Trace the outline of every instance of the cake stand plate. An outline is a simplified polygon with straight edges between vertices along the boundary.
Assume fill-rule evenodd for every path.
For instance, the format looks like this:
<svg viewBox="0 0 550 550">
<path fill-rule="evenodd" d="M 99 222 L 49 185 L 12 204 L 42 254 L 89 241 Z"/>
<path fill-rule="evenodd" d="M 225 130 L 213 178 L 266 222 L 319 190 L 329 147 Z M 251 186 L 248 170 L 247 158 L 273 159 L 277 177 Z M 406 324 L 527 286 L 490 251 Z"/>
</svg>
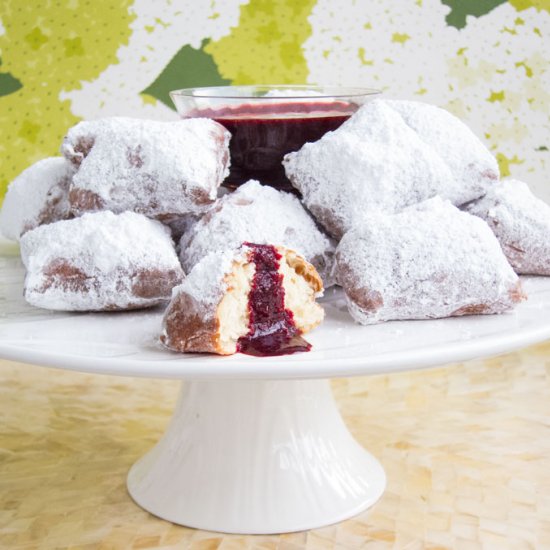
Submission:
<svg viewBox="0 0 550 550">
<path fill-rule="evenodd" d="M 162 518 L 187 526 L 230 533 L 265 534 L 310 529 L 346 519 L 373 505 L 385 491 L 385 474 L 378 461 L 355 441 L 344 424 L 332 396 L 328 379 L 332 377 L 383 373 L 434 366 L 506 352 L 550 338 L 550 278 L 524 278 L 524 287 L 530 298 L 511 313 L 498 316 L 476 316 L 430 321 L 396 322 L 364 328 L 350 321 L 341 291 L 331 289 L 323 300 L 326 313 L 326 322 L 307 337 L 314 346 L 310 353 L 260 359 L 237 354 L 230 357 L 173 354 L 157 344 L 163 309 L 129 313 L 73 314 L 50 312 L 29 307 L 22 299 L 23 271 L 16 250 L 4 247 L 0 256 L 0 357 L 34 364 L 104 374 L 185 379 L 174 415 L 161 441 L 132 467 L 128 476 L 128 492 L 141 507 Z"/>
</svg>

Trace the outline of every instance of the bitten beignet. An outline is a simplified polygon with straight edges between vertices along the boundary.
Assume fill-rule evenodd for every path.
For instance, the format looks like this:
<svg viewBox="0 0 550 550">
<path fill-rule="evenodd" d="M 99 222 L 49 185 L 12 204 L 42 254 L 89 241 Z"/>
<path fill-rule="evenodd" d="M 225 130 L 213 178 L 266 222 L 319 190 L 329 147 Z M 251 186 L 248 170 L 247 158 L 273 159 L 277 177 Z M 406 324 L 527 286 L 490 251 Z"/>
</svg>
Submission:
<svg viewBox="0 0 550 550">
<path fill-rule="evenodd" d="M 458 315 L 500 313 L 510 309 L 518 302 L 525 298 L 518 278 L 507 261 L 498 242 L 485 222 L 457 209 L 448 202 L 436 197 L 393 215 L 377 214 L 368 221 L 355 227 L 343 237 L 336 251 L 336 278 L 344 289 L 349 311 L 356 322 L 370 324 L 390 320 L 440 318 Z"/>
<path fill-rule="evenodd" d="M 226 355 L 240 351 L 254 355 L 275 355 L 309 350 L 309 345 L 300 336 L 317 326 L 324 318 L 324 311 L 315 301 L 316 297 L 322 294 L 322 282 L 315 269 L 297 253 L 284 247 L 246 243 L 239 249 L 209 254 L 196 265 L 181 285 L 174 289 L 172 300 L 165 314 L 161 339 L 165 346 L 178 352 L 208 352 Z"/>
<path fill-rule="evenodd" d="M 47 309 L 67 311 L 97 311 L 134 309 L 153 306 L 170 299 L 172 288 L 183 280 L 183 271 L 176 254 L 168 229 L 158 222 L 137 214 L 129 212 L 117 215 L 110 212 L 87 213 L 82 217 L 42 226 L 26 233 L 21 240 L 21 258 L 27 270 L 24 291 L 25 299 L 32 305 Z"/>
</svg>

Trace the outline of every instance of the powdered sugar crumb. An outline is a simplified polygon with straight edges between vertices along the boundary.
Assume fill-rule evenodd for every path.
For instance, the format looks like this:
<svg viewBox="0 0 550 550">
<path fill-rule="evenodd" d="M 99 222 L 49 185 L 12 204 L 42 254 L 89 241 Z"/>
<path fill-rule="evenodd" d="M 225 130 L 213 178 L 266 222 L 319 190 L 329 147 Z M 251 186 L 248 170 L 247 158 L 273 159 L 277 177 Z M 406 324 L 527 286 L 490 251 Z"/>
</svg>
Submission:
<svg viewBox="0 0 550 550">
<path fill-rule="evenodd" d="M 550 206 L 533 195 L 526 183 L 511 179 L 507 179 L 496 185 L 482 198 L 468 205 L 465 209 L 470 213 L 480 217 L 487 222 L 497 237 L 508 260 L 517 273 L 524 274 L 550 275 Z"/>
</svg>

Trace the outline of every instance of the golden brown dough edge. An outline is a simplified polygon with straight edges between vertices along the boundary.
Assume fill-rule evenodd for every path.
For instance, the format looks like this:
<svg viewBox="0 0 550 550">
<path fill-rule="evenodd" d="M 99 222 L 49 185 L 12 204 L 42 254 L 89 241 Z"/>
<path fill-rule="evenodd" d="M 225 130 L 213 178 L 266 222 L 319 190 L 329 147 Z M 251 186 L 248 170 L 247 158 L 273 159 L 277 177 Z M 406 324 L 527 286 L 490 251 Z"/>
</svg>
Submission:
<svg viewBox="0 0 550 550">
<path fill-rule="evenodd" d="M 170 304 L 163 321 L 163 332 L 160 339 L 165 346 L 172 350 L 180 352 L 202 352 L 224 354 L 219 345 L 219 337 L 220 325 L 216 308 L 212 314 L 205 312 L 203 305 L 187 294 L 181 292 Z"/>
<path fill-rule="evenodd" d="M 321 292 L 323 289 L 323 282 L 315 267 L 294 250 L 278 246 L 280 247 L 276 247 L 279 253 L 287 262 L 290 267 L 295 270 L 297 274 L 302 276 L 309 284 L 313 289 L 315 293 Z"/>
<path fill-rule="evenodd" d="M 183 271 L 171 270 L 163 271 L 159 269 L 137 269 L 132 273 L 118 271 L 118 282 L 125 288 L 130 283 L 129 291 L 135 298 L 148 300 L 148 304 L 129 302 L 124 308 L 112 303 L 106 303 L 100 308 L 94 308 L 89 311 L 122 311 L 152 307 L 168 300 L 170 296 L 171 289 L 183 280 Z M 60 258 L 49 263 L 43 270 L 45 280 L 42 286 L 35 291 L 43 293 L 52 288 L 57 288 L 62 291 L 84 294 L 101 287 L 101 280 L 92 274 L 88 274 L 65 259 Z"/>
</svg>

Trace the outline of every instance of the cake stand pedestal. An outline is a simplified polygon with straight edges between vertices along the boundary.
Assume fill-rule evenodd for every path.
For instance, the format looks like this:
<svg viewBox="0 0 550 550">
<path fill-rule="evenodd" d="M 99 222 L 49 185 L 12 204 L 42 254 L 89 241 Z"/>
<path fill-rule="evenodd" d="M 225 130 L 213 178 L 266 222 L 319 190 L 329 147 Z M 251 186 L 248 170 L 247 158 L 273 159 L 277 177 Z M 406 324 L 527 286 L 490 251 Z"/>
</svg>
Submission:
<svg viewBox="0 0 550 550">
<path fill-rule="evenodd" d="M 132 497 L 140 506 L 159 517 L 186 526 L 229 533 L 267 534 L 311 529 L 344 520 L 371 506 L 381 497 L 386 483 L 384 471 L 377 460 L 357 443 L 346 427 L 334 401 L 328 380 L 197 381 L 184 382 L 174 414 L 165 434 L 155 447 L 133 466 L 128 476 L 128 489 Z"/>
</svg>

